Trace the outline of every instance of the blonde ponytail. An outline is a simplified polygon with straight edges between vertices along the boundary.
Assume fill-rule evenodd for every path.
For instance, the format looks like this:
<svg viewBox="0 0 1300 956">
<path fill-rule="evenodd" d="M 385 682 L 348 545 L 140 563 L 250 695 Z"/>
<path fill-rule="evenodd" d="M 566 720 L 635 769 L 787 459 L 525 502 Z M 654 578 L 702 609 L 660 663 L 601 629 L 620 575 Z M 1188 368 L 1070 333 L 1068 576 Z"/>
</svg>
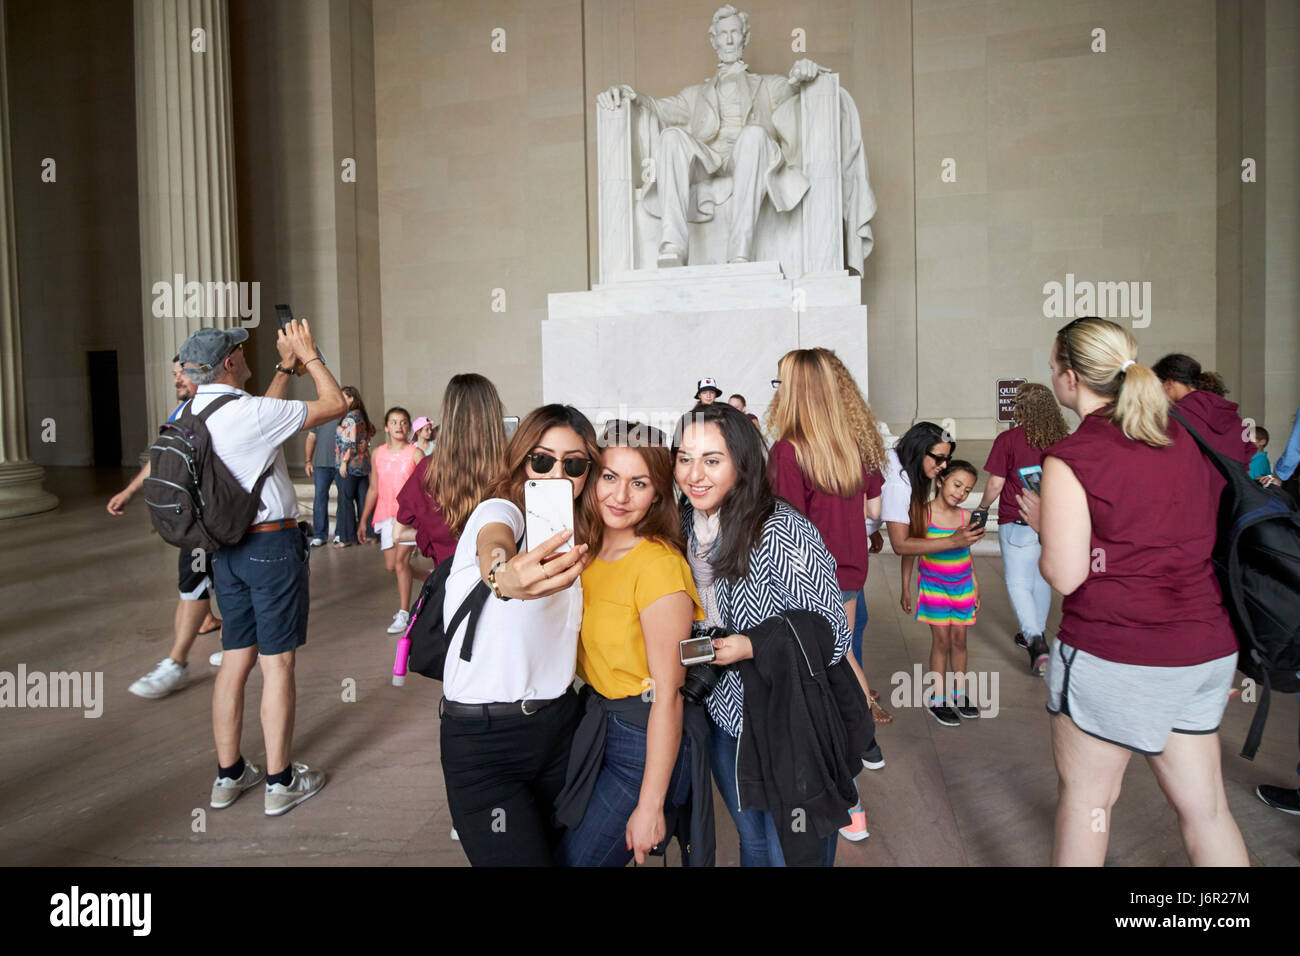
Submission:
<svg viewBox="0 0 1300 956">
<path fill-rule="evenodd" d="M 1171 444 L 1168 434 L 1168 401 L 1159 379 L 1153 370 L 1136 362 L 1137 344 L 1129 332 L 1115 323 L 1097 318 L 1087 318 L 1074 321 L 1057 334 L 1056 359 L 1059 369 L 1073 369 L 1080 380 L 1091 390 L 1112 403 L 1111 420 L 1120 426 L 1126 437 L 1158 448 Z"/>
</svg>

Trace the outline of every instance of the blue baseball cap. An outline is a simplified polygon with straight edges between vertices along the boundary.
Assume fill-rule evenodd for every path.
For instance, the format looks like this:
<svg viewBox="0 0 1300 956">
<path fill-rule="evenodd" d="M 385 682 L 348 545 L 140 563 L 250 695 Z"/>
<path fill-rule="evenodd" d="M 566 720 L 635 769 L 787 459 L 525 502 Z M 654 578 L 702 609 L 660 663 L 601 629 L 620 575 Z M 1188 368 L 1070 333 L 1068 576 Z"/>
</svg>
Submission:
<svg viewBox="0 0 1300 956">
<path fill-rule="evenodd" d="M 248 331 L 240 326 L 228 329 L 206 328 L 196 331 L 187 338 L 179 350 L 178 358 L 183 368 L 191 371 L 206 372 L 215 368 L 240 344 L 248 339 Z"/>
</svg>

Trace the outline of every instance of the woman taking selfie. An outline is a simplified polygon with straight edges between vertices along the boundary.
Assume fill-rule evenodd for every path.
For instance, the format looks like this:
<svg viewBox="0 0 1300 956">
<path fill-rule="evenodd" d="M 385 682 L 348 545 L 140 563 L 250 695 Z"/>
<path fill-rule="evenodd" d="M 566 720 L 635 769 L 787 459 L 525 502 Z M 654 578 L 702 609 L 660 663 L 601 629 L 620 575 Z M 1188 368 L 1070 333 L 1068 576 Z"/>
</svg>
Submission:
<svg viewBox="0 0 1300 956">
<path fill-rule="evenodd" d="M 554 800 L 562 788 L 579 707 L 572 688 L 583 600 L 579 576 L 587 564 L 592 464 L 598 457 L 595 432 L 587 419 L 573 407 L 550 404 L 527 415 L 506 449 L 506 470 L 465 522 L 445 587 L 444 620 L 450 621 L 464 600 L 481 581 L 491 589 L 479 617 L 469 662 L 459 658 L 467 624 L 451 635 L 444 670 L 441 733 L 441 760 L 453 824 L 472 865 L 551 866 L 561 833 L 553 820 Z M 520 553 L 518 544 L 524 537 L 525 482 L 531 479 L 558 479 L 570 482 L 574 501 L 575 532 L 560 532 Z M 559 552 L 567 540 L 575 547 Z"/>
<path fill-rule="evenodd" d="M 778 438 L 770 450 L 768 473 L 774 494 L 788 501 L 814 524 L 836 563 L 836 574 L 849 627 L 854 629 L 856 601 L 867 580 L 870 535 L 878 529 L 886 451 L 874 416 L 853 379 L 832 351 L 819 348 L 791 351 L 778 364 L 777 388 L 768 412 L 769 425 Z M 874 741 L 862 761 L 869 770 L 882 768 L 885 761 Z M 859 661 L 850 655 L 849 661 L 869 701 L 871 692 Z M 893 718 L 871 700 L 872 718 L 883 723 Z"/>
<path fill-rule="evenodd" d="M 853 674 L 835 667 L 849 648 L 850 634 L 832 559 L 810 521 L 772 493 L 764 465 L 762 436 L 740 412 L 725 403 L 696 408 L 681 419 L 674 438 L 675 479 L 684 496 L 683 523 L 688 559 L 709 625 L 722 628 L 729 636 L 714 640 L 716 664 L 724 668 L 705 702 L 711 719 L 712 768 L 719 790 L 739 830 L 741 866 L 781 866 L 788 862 L 833 866 L 837 828 L 849 823 L 848 811 L 856 799 L 853 781 L 865 740 L 860 736 L 869 719 L 865 700 Z M 768 748 L 772 740 L 761 736 L 765 712 L 750 713 L 740 672 L 756 657 L 757 639 L 747 635 L 785 611 L 813 611 L 826 627 L 828 653 L 815 669 L 848 681 L 857 704 L 857 734 L 821 765 L 829 779 L 817 782 L 836 809 L 815 819 L 772 806 L 772 796 L 804 754 L 784 752 L 775 764 L 759 768 L 741 757 Z M 754 704 L 765 703 L 776 691 L 756 686 Z M 825 740 L 814 740 L 812 745 L 825 748 Z"/>
<path fill-rule="evenodd" d="M 1042 549 L 1038 537 L 1019 513 L 1017 498 L 1023 485 L 1018 472 L 1023 467 L 1041 466 L 1045 450 L 1070 433 L 1052 391 L 1042 384 L 1025 382 L 1017 389 L 1014 408 L 1015 427 L 997 434 L 985 464 L 989 478 L 978 508 L 987 509 L 996 498 L 998 505 L 998 535 L 1006 586 L 1020 630 L 1014 638 L 1017 646 L 1027 649 L 1032 673 L 1040 676 L 1046 668 L 1049 654 L 1044 634 L 1051 603 L 1051 589 L 1037 568 Z"/>
<path fill-rule="evenodd" d="M 678 510 L 674 502 L 672 457 L 662 431 L 635 423 L 616 421 L 607 426 L 601 441 L 602 461 L 592 477 L 590 561 L 582 576 L 584 611 L 576 665 L 583 687 L 584 717 L 576 733 L 565 789 L 557 804 L 557 818 L 568 828 L 559 846 L 558 863 L 568 866 L 624 866 L 632 859 L 644 864 L 647 852 L 668 838 L 665 807 L 681 808 L 693 791 L 702 797 L 692 802 L 694 820 L 681 841 L 687 865 L 713 865 L 712 796 L 708 766 L 708 717 L 698 705 L 685 703 L 680 693 L 686 670 L 680 662 L 679 644 L 691 636 L 692 620 L 704 617 L 683 549 Z"/>
<path fill-rule="evenodd" d="M 422 554 L 439 564 L 455 553 L 457 542 L 473 509 L 483 500 L 487 487 L 503 470 L 506 443 L 501 402 L 493 383 L 481 375 L 469 372 L 452 377 L 443 395 L 441 421 L 445 426 L 431 456 L 420 460 L 397 496 L 398 512 L 394 535 L 396 541 L 414 541 Z"/>
<path fill-rule="evenodd" d="M 1224 481 L 1187 431 L 1168 415 L 1168 402 L 1154 371 L 1136 362 L 1137 344 L 1127 330 L 1105 319 L 1077 319 L 1058 332 L 1050 361 L 1056 398 L 1082 419 L 1077 431 L 1055 444 L 1043 462 L 1042 498 L 1022 493 L 1020 509 L 1042 540 L 1041 570 L 1048 582 L 1065 596 L 1061 625 L 1047 670 L 1054 756 L 1061 783 L 1053 852 L 1054 865 L 1103 865 L 1113 808 L 1132 752 L 1143 754 L 1177 815 L 1184 844 L 1193 865 L 1248 865 L 1246 849 L 1226 802 L 1221 773 L 1218 729 L 1235 673 L 1237 646 L 1211 562 L 1218 501 Z M 1097 809 L 1107 817 L 1098 826 Z"/>
</svg>

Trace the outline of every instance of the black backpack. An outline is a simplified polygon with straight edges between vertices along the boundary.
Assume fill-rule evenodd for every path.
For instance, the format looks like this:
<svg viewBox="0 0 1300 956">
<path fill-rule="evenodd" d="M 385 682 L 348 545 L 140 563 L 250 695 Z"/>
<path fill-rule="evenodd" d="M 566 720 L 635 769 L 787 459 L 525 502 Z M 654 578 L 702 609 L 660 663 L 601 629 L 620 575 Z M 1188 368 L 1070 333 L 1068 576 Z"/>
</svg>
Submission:
<svg viewBox="0 0 1300 956">
<path fill-rule="evenodd" d="M 1212 560 L 1240 646 L 1238 670 L 1263 686 L 1263 692 L 1240 755 L 1253 760 L 1260 743 L 1269 708 L 1271 690 L 1286 692 L 1300 691 L 1300 515 L 1290 497 L 1275 487 L 1266 489 L 1251 479 L 1240 463 L 1215 450 L 1173 409 L 1170 414 L 1187 430 L 1227 481 L 1219 504 L 1218 529 Z"/>
<path fill-rule="evenodd" d="M 168 543 L 188 550 L 199 549 L 212 552 L 241 540 L 253 522 L 259 508 L 261 489 L 271 467 L 260 476 L 251 491 L 246 492 L 213 450 L 206 422 L 213 413 L 240 396 L 226 394 L 214 399 L 199 415 L 192 412 L 192 401 L 186 402 L 175 419 L 160 425 L 158 440 L 150 447 L 150 475 L 144 479 L 145 498 L 155 530 Z"/>
</svg>

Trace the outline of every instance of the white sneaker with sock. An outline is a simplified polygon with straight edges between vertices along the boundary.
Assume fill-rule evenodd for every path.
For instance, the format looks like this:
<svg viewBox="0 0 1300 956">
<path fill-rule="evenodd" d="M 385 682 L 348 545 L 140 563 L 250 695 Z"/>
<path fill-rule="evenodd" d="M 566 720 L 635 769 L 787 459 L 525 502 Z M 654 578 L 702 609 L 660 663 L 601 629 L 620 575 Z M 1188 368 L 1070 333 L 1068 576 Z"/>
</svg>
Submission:
<svg viewBox="0 0 1300 956">
<path fill-rule="evenodd" d="M 135 681 L 129 688 L 129 692 L 138 696 L 149 699 L 160 699 L 186 686 L 189 681 L 188 665 L 180 665 L 169 658 L 165 658 L 148 674 Z"/>
<path fill-rule="evenodd" d="M 393 621 L 387 629 L 387 633 L 392 634 L 399 634 L 405 631 L 409 622 L 409 612 L 405 610 L 399 610 L 394 616 Z"/>
</svg>

